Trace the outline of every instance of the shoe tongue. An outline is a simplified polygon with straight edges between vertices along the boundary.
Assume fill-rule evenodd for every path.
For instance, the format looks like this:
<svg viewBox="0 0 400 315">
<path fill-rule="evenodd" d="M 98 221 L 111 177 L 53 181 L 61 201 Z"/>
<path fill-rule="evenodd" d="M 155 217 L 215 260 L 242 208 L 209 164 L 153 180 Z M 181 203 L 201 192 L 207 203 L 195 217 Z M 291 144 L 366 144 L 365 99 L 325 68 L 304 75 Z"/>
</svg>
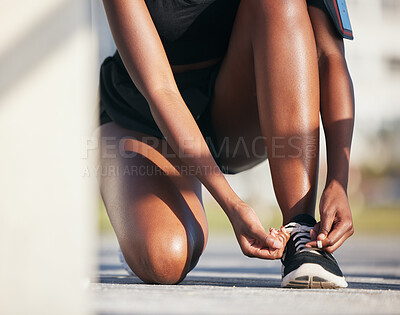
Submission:
<svg viewBox="0 0 400 315">
<path fill-rule="evenodd" d="M 305 244 L 311 240 L 310 233 L 310 229 L 316 224 L 316 220 L 312 216 L 305 214 L 301 214 L 296 216 L 285 226 L 291 235 L 286 247 L 286 251 L 288 256 L 292 256 L 297 252 L 303 249 Z"/>
<path fill-rule="evenodd" d="M 290 222 L 295 222 L 300 224 L 309 226 L 313 227 L 316 223 L 316 220 L 311 216 L 307 214 L 299 214 L 290 220 Z"/>
</svg>

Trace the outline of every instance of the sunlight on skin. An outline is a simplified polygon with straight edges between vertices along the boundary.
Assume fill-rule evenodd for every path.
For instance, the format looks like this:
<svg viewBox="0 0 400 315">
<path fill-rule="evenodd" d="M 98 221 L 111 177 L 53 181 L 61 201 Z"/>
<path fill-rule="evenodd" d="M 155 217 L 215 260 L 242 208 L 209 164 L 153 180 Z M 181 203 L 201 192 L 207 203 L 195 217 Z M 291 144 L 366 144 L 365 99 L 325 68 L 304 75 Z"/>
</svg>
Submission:
<svg viewBox="0 0 400 315">
<path fill-rule="evenodd" d="M 175 167 L 175 166 L 170 163 L 158 150 L 146 143 L 139 141 L 135 139 L 123 139 L 120 141 L 123 141 L 122 146 L 125 151 L 139 154 L 147 158 L 163 171 L 167 176 L 183 176 L 179 172 Z"/>
<path fill-rule="evenodd" d="M 141 155 L 153 163 L 155 167 L 159 168 L 161 175 L 168 176 L 180 192 L 182 197 L 187 204 L 198 207 L 202 207 L 201 202 L 189 184 L 185 189 L 185 183 L 184 179 L 185 175 L 181 174 L 173 164 L 163 155 L 159 151 L 160 149 L 133 138 L 129 139 L 121 139 L 120 147 L 126 152 L 135 153 Z M 170 246 L 174 248 L 183 242 L 177 242 L 178 240 L 172 237 L 170 241 Z M 204 236 L 205 242 L 202 251 L 205 249 L 208 237 L 208 232 L 204 232 Z M 193 213 L 193 214 L 197 221 L 203 221 L 199 214 Z M 177 161 L 177 166 L 181 163 L 179 159 L 174 156 L 169 158 Z M 141 202 L 146 203 L 146 197 L 142 198 Z M 151 200 L 155 196 L 151 196 Z"/>
<path fill-rule="evenodd" d="M 181 195 L 187 203 L 190 204 L 195 200 L 198 200 L 195 194 L 192 190 L 188 189 L 183 189 L 181 182 L 177 181 L 175 182 L 174 178 L 182 177 L 183 176 L 169 160 L 159 152 L 160 151 L 148 144 L 137 140 L 138 139 L 121 139 L 122 143 L 121 146 L 125 152 L 130 152 L 140 154 L 148 159 L 161 169 L 163 173 L 171 178 L 171 180 L 179 186 L 181 186 L 178 188 L 185 192 Z M 272 236 L 283 244 L 283 250 L 290 236 L 288 232 L 282 227 L 280 231 L 273 228 L 269 229 L 271 237 Z"/>
</svg>

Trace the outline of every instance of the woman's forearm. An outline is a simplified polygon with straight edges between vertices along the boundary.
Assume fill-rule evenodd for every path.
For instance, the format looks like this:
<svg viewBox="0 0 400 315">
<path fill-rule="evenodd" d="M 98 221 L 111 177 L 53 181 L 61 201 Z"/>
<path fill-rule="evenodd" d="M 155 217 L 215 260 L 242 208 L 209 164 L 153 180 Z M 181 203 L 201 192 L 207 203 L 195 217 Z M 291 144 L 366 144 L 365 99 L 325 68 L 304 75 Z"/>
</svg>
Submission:
<svg viewBox="0 0 400 315">
<path fill-rule="evenodd" d="M 195 174 L 216 200 L 221 206 L 228 216 L 231 217 L 231 211 L 237 203 L 242 202 L 230 186 L 213 158 L 203 137 L 194 119 L 183 100 L 179 92 L 167 91 L 153 91 L 148 99 L 152 114 L 158 126 L 167 140 L 168 143 L 174 151 L 184 163 L 190 167 Z"/>
<path fill-rule="evenodd" d="M 353 132 L 354 120 L 354 95 L 352 81 L 348 71 L 344 56 L 340 55 L 328 56 L 320 56 L 320 79 L 321 101 L 321 115 L 325 133 L 327 150 L 327 161 L 328 167 L 326 184 L 328 185 L 333 181 L 337 181 L 346 191 L 348 180 L 350 153 Z"/>
</svg>

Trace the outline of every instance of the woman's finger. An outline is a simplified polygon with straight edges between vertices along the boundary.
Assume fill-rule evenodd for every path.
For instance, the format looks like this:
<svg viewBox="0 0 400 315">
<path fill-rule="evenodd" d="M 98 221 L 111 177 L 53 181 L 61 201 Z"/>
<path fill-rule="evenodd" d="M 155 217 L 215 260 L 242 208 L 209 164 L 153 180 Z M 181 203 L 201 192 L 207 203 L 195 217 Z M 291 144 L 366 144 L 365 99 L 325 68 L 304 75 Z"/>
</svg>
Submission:
<svg viewBox="0 0 400 315">
<path fill-rule="evenodd" d="M 328 210 L 329 209 L 324 209 L 321 213 L 321 219 L 318 233 L 317 238 L 319 240 L 324 241 L 330 232 L 335 218 L 336 211 Z"/>
<path fill-rule="evenodd" d="M 280 230 L 283 234 L 285 237 L 286 242 L 285 244 L 285 246 L 288 240 L 289 240 L 291 235 L 290 234 L 283 225 Z"/>
<path fill-rule="evenodd" d="M 276 229 L 271 227 L 269 230 L 271 235 L 275 236 L 279 233 L 278 232 Z"/>
<path fill-rule="evenodd" d="M 279 249 L 283 247 L 283 246 L 282 242 L 278 239 L 276 235 L 267 234 L 264 228 L 258 228 L 250 231 L 251 232 L 247 235 L 251 238 L 256 240 L 257 242 L 255 243 L 261 244 L 260 248 Z"/>
<path fill-rule="evenodd" d="M 352 232 L 352 227 L 344 222 L 340 222 L 342 223 L 336 224 L 334 225 L 332 230 L 325 239 L 321 241 L 322 245 L 322 249 L 323 248 L 329 252 L 332 252 L 342 245 L 345 240 L 351 236 Z M 317 241 L 315 240 L 310 242 L 305 245 L 307 247 L 312 247 L 317 248 L 318 246 Z"/>
<path fill-rule="evenodd" d="M 325 209 L 324 211 L 321 211 L 321 221 L 316 224 L 313 229 L 315 231 L 316 235 L 316 239 L 309 242 L 304 246 L 309 247 L 313 247 L 317 248 L 322 246 L 322 248 L 332 245 L 330 239 L 329 241 L 328 235 L 331 231 L 335 217 L 335 211 L 329 211 Z M 319 247 L 317 241 L 321 242 Z M 310 234 L 311 236 L 311 231 Z"/>
<path fill-rule="evenodd" d="M 323 242 L 323 247 L 328 247 L 333 245 L 339 241 L 349 230 L 348 224 L 345 223 L 347 222 L 338 222 L 340 223 L 334 225 L 331 231 Z"/>
<path fill-rule="evenodd" d="M 278 249 L 272 249 L 260 246 L 261 245 L 251 244 L 246 240 L 242 243 L 242 250 L 245 255 L 249 257 L 254 257 L 264 259 L 272 260 L 277 258 Z"/>
<path fill-rule="evenodd" d="M 276 235 L 276 239 L 277 237 L 282 244 L 283 245 L 285 245 L 285 238 L 283 234 L 281 233 L 280 233 Z"/>
<path fill-rule="evenodd" d="M 283 247 L 283 242 L 281 241 L 276 237 L 271 235 L 267 235 L 264 240 L 264 244 L 265 243 L 267 248 L 272 249 L 279 249 Z"/>
<path fill-rule="evenodd" d="M 283 245 L 282 250 L 283 251 L 286 246 L 286 245 L 290 238 L 290 234 L 287 230 L 283 228 L 282 230 L 282 227 L 278 233 L 279 238 Z"/>
<path fill-rule="evenodd" d="M 338 249 L 351 235 L 351 233 L 347 233 L 341 237 L 338 241 L 331 246 L 326 247 L 325 250 L 326 251 L 329 253 L 332 253 Z"/>
</svg>

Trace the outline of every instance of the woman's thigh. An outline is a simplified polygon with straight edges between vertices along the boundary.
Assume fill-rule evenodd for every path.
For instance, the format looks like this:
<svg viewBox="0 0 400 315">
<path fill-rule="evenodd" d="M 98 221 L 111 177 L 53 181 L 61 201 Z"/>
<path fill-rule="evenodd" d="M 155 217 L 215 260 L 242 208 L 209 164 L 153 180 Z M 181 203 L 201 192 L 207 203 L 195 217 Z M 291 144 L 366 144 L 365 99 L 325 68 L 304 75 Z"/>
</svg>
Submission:
<svg viewBox="0 0 400 315">
<path fill-rule="evenodd" d="M 194 267 L 206 245 L 208 229 L 206 219 L 202 204 L 201 193 L 201 185 L 195 175 L 195 171 L 185 167 L 164 140 L 153 137 L 123 128 L 112 122 L 100 126 L 101 140 L 100 164 L 101 169 L 100 188 L 105 206 L 123 253 L 131 269 L 145 282 L 162 283 L 176 283 L 183 279 L 188 271 Z"/>
<path fill-rule="evenodd" d="M 233 28 L 227 52 L 223 60 L 218 74 L 216 79 L 213 98 L 211 103 L 212 109 L 212 119 L 216 136 L 220 149 L 219 162 L 234 172 L 238 172 L 251 167 L 266 159 L 266 155 L 265 144 L 264 144 L 261 131 L 257 103 L 257 98 L 253 54 L 247 25 L 251 22 L 242 1 L 238 9 Z"/>
<path fill-rule="evenodd" d="M 280 66 L 282 70 L 286 67 L 293 76 L 300 76 L 296 69 L 289 67 L 290 62 L 279 60 L 279 53 L 275 47 L 280 47 L 284 45 L 276 45 L 277 41 L 281 41 L 280 36 L 292 35 L 288 33 L 279 33 L 279 27 L 291 30 L 302 24 L 311 27 L 305 0 L 288 0 L 279 3 L 273 0 L 242 0 L 239 6 L 235 20 L 227 52 L 222 62 L 216 81 L 212 103 L 212 121 L 221 153 L 220 162 L 234 172 L 238 172 L 252 167 L 267 158 L 266 138 L 267 134 L 263 132 L 260 124 L 260 95 L 270 95 L 276 98 L 284 98 L 284 94 L 278 95 L 274 89 L 257 93 L 256 85 L 264 89 L 281 83 L 260 82 L 256 83 L 255 63 L 266 71 L 273 72 L 277 69 L 269 69 L 270 62 L 255 60 L 258 55 L 255 49 L 267 49 L 261 54 L 266 58 L 274 58 L 272 64 Z M 303 38 L 299 39 L 291 48 L 290 43 L 286 46 L 286 50 L 297 49 Z M 295 57 L 303 54 L 299 51 L 292 52 Z M 262 34 L 262 38 L 255 39 L 256 34 Z M 261 28 L 266 28 L 265 32 L 255 31 Z M 255 40 L 265 43 L 255 45 Z M 268 104 L 261 104 L 263 106 L 271 106 Z M 293 99 L 294 104 L 298 101 Z M 265 123 L 265 116 L 262 122 Z"/>
</svg>

